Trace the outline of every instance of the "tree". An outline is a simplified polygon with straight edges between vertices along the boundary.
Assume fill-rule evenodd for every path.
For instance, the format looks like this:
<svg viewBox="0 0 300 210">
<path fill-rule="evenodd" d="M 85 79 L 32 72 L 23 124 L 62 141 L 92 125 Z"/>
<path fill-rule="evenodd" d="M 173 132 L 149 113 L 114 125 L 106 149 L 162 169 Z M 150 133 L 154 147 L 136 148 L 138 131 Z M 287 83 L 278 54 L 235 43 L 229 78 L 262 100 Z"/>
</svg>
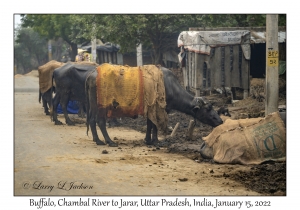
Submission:
<svg viewBox="0 0 300 210">
<path fill-rule="evenodd" d="M 158 64 L 162 64 L 162 55 L 170 46 L 170 37 L 178 34 L 182 30 L 188 30 L 188 26 L 197 20 L 198 16 L 196 15 L 171 15 L 149 14 L 127 15 L 114 14 L 112 15 L 85 15 L 79 16 L 77 15 L 73 16 L 73 20 L 78 24 L 77 27 L 80 27 L 82 31 L 78 35 L 90 40 L 95 35 L 105 41 L 116 43 L 121 46 L 121 52 L 126 52 L 134 50 L 138 44 L 142 43 L 144 48 L 148 48 L 151 49 L 153 57 L 153 63 Z M 173 42 L 171 46 L 175 46 Z"/>
<path fill-rule="evenodd" d="M 72 20 L 78 24 L 74 26 L 75 31 L 81 29 L 77 36 L 78 37 L 82 37 L 89 40 L 94 36 L 103 39 L 101 40 L 120 44 L 122 52 L 134 51 L 136 46 L 140 43 L 143 43 L 143 48 L 147 48 L 152 51 L 153 59 L 153 63 L 158 64 L 162 64 L 162 54 L 172 46 L 177 46 L 173 39 L 169 39 L 173 36 L 178 36 L 179 33 L 184 30 L 189 30 L 189 27 L 234 27 L 265 26 L 265 14 L 179 14 L 137 14 L 132 15 L 116 14 L 112 14 L 110 15 L 74 15 Z M 279 21 L 281 24 L 285 24 L 285 15 L 279 15 Z M 74 33 L 71 37 L 75 37 Z"/>
<path fill-rule="evenodd" d="M 225 14 L 215 15 L 210 14 L 206 15 L 202 15 L 201 20 L 202 27 L 261 27 L 266 26 L 266 15 L 264 14 Z M 286 15 L 284 14 L 280 14 L 279 17 L 279 26 L 286 26 Z"/>
<path fill-rule="evenodd" d="M 22 15 L 23 19 L 23 26 L 29 26 L 42 35 L 50 39 L 56 39 L 61 36 L 72 48 L 71 60 L 74 61 L 77 53 L 77 45 L 85 41 L 89 41 L 95 37 L 105 42 L 111 42 L 121 45 L 121 52 L 126 52 L 135 51 L 137 44 L 143 43 L 143 48 L 149 49 L 152 53 L 154 64 L 162 64 L 162 55 L 171 47 L 176 46 L 176 37 L 182 31 L 189 30 L 190 27 L 246 27 L 265 26 L 265 14 L 105 14 L 69 15 L 66 14 L 62 15 Z M 282 13 L 279 17 L 279 25 L 286 25 L 286 15 Z"/>
<path fill-rule="evenodd" d="M 17 28 L 15 34 L 16 32 L 16 38 L 14 46 L 14 58 L 15 64 L 19 67 L 18 69 L 18 73 L 26 73 L 44 63 L 45 59 L 47 59 L 47 50 L 45 46 L 47 45 L 47 42 L 45 38 L 40 37 L 38 33 L 34 31 L 30 28 Z"/>
<path fill-rule="evenodd" d="M 42 36 L 48 39 L 52 39 L 56 40 L 61 37 L 62 39 L 70 45 L 71 49 L 71 54 L 70 56 L 72 61 L 74 61 L 77 54 L 77 43 L 83 42 L 83 38 L 76 39 L 76 34 L 80 32 L 81 29 L 73 29 L 75 28 L 71 26 L 77 23 L 72 21 L 71 17 L 72 15 L 63 14 L 55 15 L 50 15 L 46 14 L 42 15 L 38 14 L 33 15 L 34 14 L 22 15 L 22 27 L 30 27 L 34 30 L 38 32 Z M 70 36 L 70 34 L 74 34 L 75 38 Z M 71 31 L 75 30 L 77 31 Z"/>
</svg>

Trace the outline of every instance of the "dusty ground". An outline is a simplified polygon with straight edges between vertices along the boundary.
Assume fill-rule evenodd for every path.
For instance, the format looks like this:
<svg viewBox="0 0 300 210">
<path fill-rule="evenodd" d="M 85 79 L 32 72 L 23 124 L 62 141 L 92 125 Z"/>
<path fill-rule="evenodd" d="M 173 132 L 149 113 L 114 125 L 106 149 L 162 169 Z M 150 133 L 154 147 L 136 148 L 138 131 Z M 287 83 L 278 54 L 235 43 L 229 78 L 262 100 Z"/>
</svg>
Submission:
<svg viewBox="0 0 300 210">
<path fill-rule="evenodd" d="M 120 120 L 121 125 L 108 127 L 108 132 L 113 140 L 119 143 L 119 147 L 113 148 L 106 146 L 97 146 L 92 140 L 91 133 L 87 136 L 84 120 L 75 115 L 70 116 L 77 122 L 76 126 L 55 126 L 43 112 L 42 105 L 38 103 L 38 77 L 33 73 L 25 76 L 19 75 L 15 76 L 14 117 L 14 195 L 220 195 L 286 195 L 286 163 L 268 163 L 256 166 L 233 165 L 227 164 L 218 164 L 210 160 L 203 159 L 199 153 L 202 137 L 207 135 L 212 131 L 211 127 L 198 122 L 195 129 L 193 140 L 186 140 L 186 132 L 189 121 L 193 118 L 178 112 L 172 112 L 169 116 L 169 125 L 174 127 L 176 123 L 181 122 L 174 138 L 160 136 L 160 145 L 153 147 L 145 145 L 143 140 L 145 135 L 146 123 L 145 119 L 141 117 L 135 120 L 127 118 Z M 260 103 L 254 108 L 249 106 L 249 101 L 244 104 L 239 103 L 234 106 L 228 105 L 233 119 L 252 113 L 260 113 L 264 106 Z M 208 98 L 215 102 L 216 107 L 223 105 L 227 99 L 216 94 Z M 281 103 L 285 105 L 285 99 L 281 97 Z M 63 116 L 59 114 L 59 119 L 64 122 Z M 98 129 L 99 138 L 103 139 L 102 135 Z"/>
<path fill-rule="evenodd" d="M 229 172 L 225 171 L 222 175 L 216 175 L 212 172 L 210 177 L 226 177 L 242 184 L 247 188 L 263 194 L 274 195 L 284 195 L 286 192 L 286 163 L 277 163 L 271 162 L 261 165 L 254 165 L 249 167 L 241 168 L 237 165 L 233 165 L 227 168 Z M 194 118 L 178 112 L 174 112 L 169 115 L 169 126 L 170 124 L 173 128 L 177 122 L 184 122 L 180 124 L 175 137 L 168 137 L 160 142 L 160 146 L 166 148 L 169 153 L 176 154 L 180 154 L 195 161 L 200 164 L 209 163 L 212 165 L 221 165 L 209 160 L 203 159 L 200 154 L 200 146 L 203 142 L 202 138 L 208 135 L 212 131 L 212 127 L 202 124 L 198 122 L 194 132 L 194 136 L 192 140 L 186 140 L 186 134 L 188 122 Z M 126 125 L 131 128 L 138 130 L 146 130 L 146 125 L 142 121 L 142 117 L 140 122 L 129 119 L 124 120 Z M 239 107 L 229 107 L 233 119 L 240 115 L 246 110 Z M 233 110 L 237 109 L 237 111 Z"/>
</svg>

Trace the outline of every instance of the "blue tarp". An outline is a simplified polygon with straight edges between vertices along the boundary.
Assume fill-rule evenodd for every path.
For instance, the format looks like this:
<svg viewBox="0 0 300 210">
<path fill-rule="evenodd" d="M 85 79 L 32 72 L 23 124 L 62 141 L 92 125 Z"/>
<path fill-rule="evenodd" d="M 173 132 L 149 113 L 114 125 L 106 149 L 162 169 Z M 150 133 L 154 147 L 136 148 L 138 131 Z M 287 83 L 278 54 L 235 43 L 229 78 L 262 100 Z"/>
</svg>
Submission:
<svg viewBox="0 0 300 210">
<path fill-rule="evenodd" d="M 79 105 L 78 107 L 77 101 L 69 101 L 67 107 L 68 114 L 77 114 L 79 110 Z M 58 114 L 62 114 L 63 113 L 61 105 L 59 104 L 57 108 L 57 112 Z"/>
</svg>

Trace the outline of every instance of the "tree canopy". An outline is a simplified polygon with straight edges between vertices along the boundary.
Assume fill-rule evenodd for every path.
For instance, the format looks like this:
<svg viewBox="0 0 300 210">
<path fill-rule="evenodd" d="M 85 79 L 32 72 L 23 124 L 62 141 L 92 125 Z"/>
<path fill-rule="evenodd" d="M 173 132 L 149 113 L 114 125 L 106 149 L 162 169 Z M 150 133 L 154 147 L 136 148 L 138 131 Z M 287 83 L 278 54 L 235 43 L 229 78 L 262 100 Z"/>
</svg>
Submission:
<svg viewBox="0 0 300 210">
<path fill-rule="evenodd" d="M 162 62 L 162 53 L 169 49 L 172 46 L 176 46 L 176 41 L 170 37 L 178 36 L 179 33 L 184 30 L 189 30 L 190 27 L 250 27 L 265 26 L 266 22 L 266 15 L 260 14 L 206 14 L 152 14 L 112 14 L 110 15 L 75 15 L 71 18 L 78 24 L 73 28 L 81 29 L 81 32 L 77 34 L 77 38 L 82 37 L 86 39 L 90 39 L 94 37 L 101 38 L 102 40 L 120 44 L 121 48 L 121 52 L 135 51 L 135 47 L 140 43 L 149 50 L 152 50 L 153 59 L 153 63 L 157 64 Z M 279 15 L 279 25 L 286 25 L 286 15 Z M 71 37 L 75 37 L 74 33 Z"/>
<path fill-rule="evenodd" d="M 26 73 L 30 71 L 32 67 L 38 66 L 43 64 L 42 62 L 47 59 L 47 51 L 45 47 L 44 46 L 46 45 L 47 41 L 31 28 L 19 28 L 17 32 L 16 31 L 17 40 L 14 46 L 14 60 L 16 65 L 19 66 L 19 73 Z"/>
<path fill-rule="evenodd" d="M 160 63 L 162 58 L 162 53 L 168 49 L 171 45 L 175 46 L 173 42 L 170 46 L 170 37 L 175 35 L 176 37 L 180 31 L 185 29 L 197 19 L 197 16 L 193 15 L 175 15 L 169 14 L 167 15 L 147 14 L 127 15 L 121 14 L 114 14 L 110 15 L 80 15 L 82 16 L 75 15 L 73 16 L 74 20 L 78 25 L 73 27 L 79 27 L 82 29 L 81 33 L 76 35 L 89 39 L 96 37 L 108 42 L 118 43 L 121 47 L 121 52 L 126 52 L 135 51 L 135 47 L 139 44 L 142 43 L 145 48 L 151 49 L 154 60 L 153 63 Z M 74 34 L 71 36 L 75 37 Z"/>
<path fill-rule="evenodd" d="M 48 39 L 52 39 L 56 40 L 61 37 L 62 39 L 70 45 L 72 53 L 70 58 L 74 61 L 77 54 L 77 44 L 85 39 L 81 37 L 77 39 L 76 36 L 80 31 L 80 29 L 74 29 L 73 24 L 76 24 L 72 20 L 72 15 L 64 14 L 50 14 L 52 15 L 44 14 L 29 14 L 27 15 L 22 15 L 22 27 L 30 27 L 37 32 L 43 37 L 45 37 Z M 73 34 L 75 37 L 70 36 Z"/>
<path fill-rule="evenodd" d="M 63 38 L 72 48 L 72 53 L 71 57 L 73 61 L 77 53 L 77 45 L 95 38 L 100 39 L 105 42 L 112 42 L 121 46 L 121 52 L 132 52 L 139 43 L 143 43 L 143 48 L 152 51 L 153 63 L 159 65 L 162 61 L 162 53 L 166 51 L 171 47 L 176 46 L 176 42 L 170 38 L 178 36 L 181 31 L 189 30 L 190 27 L 248 27 L 265 26 L 266 22 L 266 15 L 262 14 L 86 14 L 82 15 L 74 14 L 49 14 L 29 14 L 27 15 L 22 15 L 22 27 L 31 27 L 42 36 L 48 39 L 56 39 L 59 37 Z M 279 26 L 286 26 L 286 14 L 279 14 Z"/>
</svg>

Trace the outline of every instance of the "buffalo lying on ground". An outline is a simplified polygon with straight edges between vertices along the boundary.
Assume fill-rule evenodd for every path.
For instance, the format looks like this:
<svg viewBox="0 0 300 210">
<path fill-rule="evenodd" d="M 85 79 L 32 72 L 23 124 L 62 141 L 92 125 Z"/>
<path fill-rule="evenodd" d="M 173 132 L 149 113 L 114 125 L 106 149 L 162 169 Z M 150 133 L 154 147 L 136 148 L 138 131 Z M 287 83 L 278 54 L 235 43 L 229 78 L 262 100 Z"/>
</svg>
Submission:
<svg viewBox="0 0 300 210">
<path fill-rule="evenodd" d="M 171 71 L 165 68 L 161 68 L 163 75 L 165 88 L 166 102 L 166 112 L 168 113 L 172 110 L 176 110 L 187 114 L 192 116 L 197 119 L 203 123 L 216 127 L 224 122 L 222 120 L 216 111 L 212 108 L 212 104 L 208 101 L 201 97 L 194 97 L 185 90 L 181 86 L 176 77 Z M 100 140 L 97 133 L 96 128 L 96 124 L 98 124 L 107 144 L 110 146 L 117 146 L 117 144 L 111 140 L 107 132 L 106 127 L 106 113 L 103 111 L 99 111 L 97 104 L 96 79 L 97 75 L 97 71 L 93 71 L 86 79 L 87 112 L 87 132 L 91 127 L 92 136 L 97 145 L 104 145 L 105 143 Z M 146 136 L 145 140 L 148 145 L 152 145 L 158 143 L 157 130 L 157 126 L 153 123 L 147 117 L 147 127 Z M 152 130 L 152 136 L 150 135 Z"/>
<path fill-rule="evenodd" d="M 51 109 L 51 115 L 52 119 L 57 126 L 63 124 L 57 118 L 57 107 L 59 103 L 62 108 L 67 125 L 74 125 L 74 122 L 70 120 L 67 110 L 67 105 L 69 101 L 79 101 L 79 110 L 83 110 L 86 104 L 85 85 L 86 78 L 89 73 L 90 72 L 95 69 L 96 64 L 95 66 L 92 62 L 90 65 L 84 64 L 78 64 L 69 62 L 63 66 L 54 70 L 52 79 L 55 84 L 56 92 L 52 102 Z"/>
</svg>

